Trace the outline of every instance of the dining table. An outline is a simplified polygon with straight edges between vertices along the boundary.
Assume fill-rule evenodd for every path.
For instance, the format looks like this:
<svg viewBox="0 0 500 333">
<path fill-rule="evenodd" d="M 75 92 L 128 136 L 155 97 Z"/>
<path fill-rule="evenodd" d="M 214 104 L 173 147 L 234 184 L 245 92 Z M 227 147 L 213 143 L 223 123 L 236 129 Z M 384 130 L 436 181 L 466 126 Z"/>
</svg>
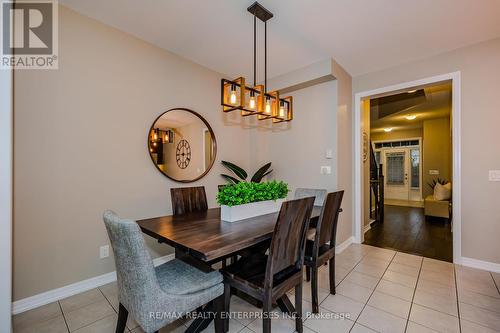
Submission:
<svg viewBox="0 0 500 333">
<path fill-rule="evenodd" d="M 205 211 L 189 213 L 181 215 L 172 215 L 142 219 L 137 222 L 143 233 L 155 238 L 158 242 L 167 244 L 175 248 L 175 257 L 206 272 L 214 270 L 214 265 L 224 261 L 228 258 L 233 258 L 247 249 L 270 240 L 278 217 L 279 212 L 254 217 L 235 222 L 228 222 L 221 219 L 220 208 L 211 208 Z M 211 319 L 200 316 L 191 323 L 186 333 L 198 333 L 207 327 Z M 286 295 L 277 300 L 277 304 L 282 311 L 288 313 L 294 313 L 294 307 Z M 314 206 L 311 213 L 311 222 L 313 226 L 321 212 L 322 206 Z M 213 304 L 209 304 L 204 311 L 208 312 L 212 310 Z M 238 295 L 248 300 L 251 298 L 244 295 Z"/>
</svg>

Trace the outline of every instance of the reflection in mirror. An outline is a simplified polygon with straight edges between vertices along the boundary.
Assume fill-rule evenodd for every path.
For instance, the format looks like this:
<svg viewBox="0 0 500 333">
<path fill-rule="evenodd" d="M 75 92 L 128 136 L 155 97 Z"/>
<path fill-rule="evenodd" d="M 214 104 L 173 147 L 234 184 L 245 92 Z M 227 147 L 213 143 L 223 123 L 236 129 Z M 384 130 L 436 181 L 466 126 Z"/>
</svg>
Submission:
<svg viewBox="0 0 500 333">
<path fill-rule="evenodd" d="M 183 182 L 191 182 L 202 178 L 210 169 L 214 162 L 216 154 L 216 141 L 213 131 L 208 123 L 205 119 L 195 112 L 187 109 L 173 109 L 167 111 L 157 118 L 150 130 L 148 137 L 148 146 L 151 158 L 158 169 L 166 176 L 176 181 Z"/>
</svg>

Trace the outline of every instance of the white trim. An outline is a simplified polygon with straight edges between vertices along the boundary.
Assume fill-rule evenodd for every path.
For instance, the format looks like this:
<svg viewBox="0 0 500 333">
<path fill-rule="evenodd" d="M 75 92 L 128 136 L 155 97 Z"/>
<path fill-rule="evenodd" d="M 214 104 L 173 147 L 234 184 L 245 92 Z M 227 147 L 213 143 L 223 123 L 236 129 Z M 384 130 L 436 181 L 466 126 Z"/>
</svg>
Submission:
<svg viewBox="0 0 500 333">
<path fill-rule="evenodd" d="M 484 261 L 472 258 L 465 257 L 461 257 L 460 261 L 456 263 L 461 265 L 473 268 L 480 269 L 492 272 L 499 273 L 500 273 L 500 264 L 491 262 Z"/>
<path fill-rule="evenodd" d="M 371 229 L 371 222 L 369 223 L 366 225 L 365 225 L 363 229 L 364 229 L 364 232 L 362 233 L 365 233 Z"/>
<path fill-rule="evenodd" d="M 51 290 L 29 297 L 16 301 L 12 303 L 12 314 L 18 314 L 44 305 L 84 292 L 107 284 L 116 280 L 116 271 L 105 274 L 81 281 L 59 288 Z M 174 258 L 174 254 L 170 254 L 165 256 L 154 259 L 153 262 L 154 266 L 158 266 Z"/>
<path fill-rule="evenodd" d="M 11 317 L 12 273 L 12 208 L 13 199 L 12 195 L 13 155 L 13 109 L 14 105 L 13 96 L 13 72 L 11 68 L 7 70 L 0 70 L 0 273 L 0 332 L 11 332 Z"/>
<path fill-rule="evenodd" d="M 403 91 L 416 86 L 421 86 L 451 80 L 452 82 L 452 109 L 453 173 L 453 252 L 454 262 L 458 263 L 461 259 L 461 74 L 458 70 L 457 72 L 449 73 L 404 83 L 397 84 L 355 94 L 354 123 L 353 133 L 354 147 L 354 238 L 357 243 L 362 243 L 364 236 L 362 232 L 361 203 L 362 190 L 361 135 L 361 102 L 363 98 L 395 91 Z"/>
<path fill-rule="evenodd" d="M 336 254 L 338 254 L 344 251 L 347 247 L 353 243 L 354 243 L 354 238 L 355 237 L 351 236 L 339 245 L 336 246 L 335 250 Z"/>
</svg>

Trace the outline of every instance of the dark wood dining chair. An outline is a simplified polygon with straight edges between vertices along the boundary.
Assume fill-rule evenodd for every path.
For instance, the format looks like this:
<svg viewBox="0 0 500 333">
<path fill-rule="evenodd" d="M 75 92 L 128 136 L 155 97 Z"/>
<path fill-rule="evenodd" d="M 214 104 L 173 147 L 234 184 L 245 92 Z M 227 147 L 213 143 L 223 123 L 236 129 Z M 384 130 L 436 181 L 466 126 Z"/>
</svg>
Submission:
<svg viewBox="0 0 500 333">
<path fill-rule="evenodd" d="M 329 275 L 330 293 L 335 295 L 335 255 L 336 235 L 339 213 L 342 211 L 341 206 L 344 190 L 327 194 L 320 216 L 318 220 L 314 237 L 312 241 L 308 239 L 306 243 L 304 263 L 306 267 L 306 277 L 307 281 L 311 281 L 311 286 L 312 308 L 313 313 L 318 313 L 319 309 L 318 302 L 318 268 L 328 262 L 329 268 Z"/>
<path fill-rule="evenodd" d="M 204 186 L 198 187 L 191 187 L 175 188 L 171 188 L 171 196 L 173 215 L 181 215 L 194 212 L 200 212 L 207 211 L 208 207 L 206 194 Z"/>
<path fill-rule="evenodd" d="M 302 284 L 303 278 L 302 271 L 306 234 L 308 228 L 314 197 L 288 201 L 283 203 L 275 226 L 268 254 L 258 253 L 252 256 L 243 258 L 221 270 L 224 277 L 225 289 L 225 295 L 224 310 L 228 312 L 232 288 L 243 292 L 263 303 L 263 333 L 271 332 L 271 319 L 269 315 L 273 304 L 283 297 L 290 289 L 295 287 L 295 307 L 296 331 L 302 333 L 303 329 L 302 322 Z M 225 327 L 229 327 L 226 320 Z"/>
</svg>

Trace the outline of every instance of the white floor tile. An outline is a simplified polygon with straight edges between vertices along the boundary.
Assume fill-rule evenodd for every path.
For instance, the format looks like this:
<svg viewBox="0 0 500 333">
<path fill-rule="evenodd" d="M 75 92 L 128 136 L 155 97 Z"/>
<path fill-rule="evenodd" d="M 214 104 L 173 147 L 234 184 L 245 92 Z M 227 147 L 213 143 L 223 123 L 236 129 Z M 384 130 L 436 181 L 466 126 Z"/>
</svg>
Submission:
<svg viewBox="0 0 500 333">
<path fill-rule="evenodd" d="M 406 323 L 407 319 L 403 319 L 381 310 L 375 308 L 370 306 L 366 306 L 362 312 L 357 322 L 367 327 L 379 332 L 394 333 L 401 333 L 405 331 Z"/>
<path fill-rule="evenodd" d="M 392 261 L 396 263 L 404 264 L 409 266 L 420 267 L 421 267 L 423 257 L 414 255 L 398 252 Z"/>
<path fill-rule="evenodd" d="M 54 302 L 13 316 L 12 325 L 15 330 L 19 331 L 29 326 L 55 318 L 62 315 L 62 313 L 58 302 Z"/>
<path fill-rule="evenodd" d="M 406 301 L 412 301 L 414 290 L 413 288 L 410 288 L 400 284 L 385 280 L 381 280 L 376 289 L 377 291 L 396 297 L 400 298 Z"/>
<path fill-rule="evenodd" d="M 416 323 L 409 321 L 408 320 L 407 326 L 406 333 L 434 333 L 439 332 L 434 330 Z"/>
<path fill-rule="evenodd" d="M 330 295 L 321 303 L 320 307 L 332 312 L 337 313 L 343 313 L 349 316 L 348 318 L 352 320 L 356 320 L 364 306 L 364 303 L 359 302 L 347 297 L 340 294 Z"/>
<path fill-rule="evenodd" d="M 483 326 L 480 325 L 466 320 L 461 319 L 461 329 L 462 333 L 498 333 L 499 331 Z"/>
<path fill-rule="evenodd" d="M 389 270 L 387 270 L 383 276 L 382 278 L 389 281 L 404 285 L 405 286 L 411 288 L 415 288 L 417 281 L 417 276 L 413 276 L 393 271 Z"/>
<path fill-rule="evenodd" d="M 376 291 L 370 298 L 367 304 L 380 310 L 387 312 L 404 319 L 407 319 L 409 314 L 411 303 L 400 298 L 392 296 Z"/>
<path fill-rule="evenodd" d="M 484 309 L 475 307 L 469 304 L 459 303 L 460 315 L 461 318 L 481 325 L 490 328 L 494 330 L 500 331 L 500 315 L 496 312 L 489 311 Z"/>
<path fill-rule="evenodd" d="M 366 303 L 372 291 L 371 289 L 360 286 L 346 281 L 344 281 L 338 286 L 336 290 L 337 294 L 343 295 L 357 301 L 362 303 Z"/>
<path fill-rule="evenodd" d="M 354 322 L 350 320 L 346 319 L 337 319 L 325 318 L 323 319 L 311 318 L 306 320 L 304 324 L 305 326 L 318 333 L 329 333 L 333 332 L 344 333 L 348 333 L 353 326 L 354 326 Z"/>
<path fill-rule="evenodd" d="M 63 312 L 67 313 L 96 302 L 104 300 L 104 296 L 98 288 L 69 297 L 60 301 Z"/>
<path fill-rule="evenodd" d="M 356 271 L 353 271 L 347 275 L 344 281 L 359 285 L 363 287 L 368 288 L 373 290 L 376 286 L 380 279 L 372 276 L 361 273 Z"/>
<path fill-rule="evenodd" d="M 439 295 L 432 293 L 428 293 L 417 288 L 413 301 L 414 303 L 442 312 L 455 316 L 458 316 L 457 302 L 456 298 L 447 297 L 443 297 Z"/>
<path fill-rule="evenodd" d="M 447 333 L 450 332 L 460 332 L 459 325 L 459 319 L 456 317 L 421 306 L 417 304 L 413 304 L 410 315 L 409 320 L 416 323 L 438 331 Z"/>
</svg>

